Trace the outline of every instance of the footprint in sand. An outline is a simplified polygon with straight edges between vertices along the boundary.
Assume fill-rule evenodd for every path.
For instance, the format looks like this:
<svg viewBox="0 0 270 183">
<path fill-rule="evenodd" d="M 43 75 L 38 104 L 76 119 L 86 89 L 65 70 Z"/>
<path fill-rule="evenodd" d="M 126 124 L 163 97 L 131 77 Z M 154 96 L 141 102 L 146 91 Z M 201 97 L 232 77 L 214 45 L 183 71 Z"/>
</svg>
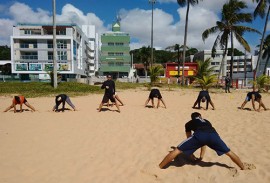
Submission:
<svg viewBox="0 0 270 183">
<path fill-rule="evenodd" d="M 229 168 L 229 175 L 232 175 L 230 176 L 235 177 L 239 175 L 239 173 L 237 169 L 235 168 Z"/>
<path fill-rule="evenodd" d="M 149 172 L 145 170 L 141 170 L 140 172 L 147 175 L 151 176 L 158 180 L 159 180 L 159 178 L 156 174 L 152 173 Z"/>
<path fill-rule="evenodd" d="M 245 168 L 245 170 L 249 170 L 256 169 L 256 166 L 254 164 L 248 163 L 243 163 Z"/>
</svg>

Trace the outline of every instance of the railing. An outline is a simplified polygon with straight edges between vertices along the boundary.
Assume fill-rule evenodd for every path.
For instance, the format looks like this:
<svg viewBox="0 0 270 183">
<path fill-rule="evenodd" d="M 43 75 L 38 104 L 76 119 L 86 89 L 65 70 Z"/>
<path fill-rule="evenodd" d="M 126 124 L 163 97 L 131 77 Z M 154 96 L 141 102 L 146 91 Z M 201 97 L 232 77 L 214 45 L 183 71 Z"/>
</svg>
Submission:
<svg viewBox="0 0 270 183">
<path fill-rule="evenodd" d="M 22 43 L 20 44 L 20 48 L 31 48 L 28 46 L 32 45 L 32 48 L 37 48 L 37 44 L 33 44 L 29 43 L 30 44 L 24 43 L 26 44 Z"/>
<path fill-rule="evenodd" d="M 38 59 L 38 56 L 36 55 L 22 55 L 21 54 L 20 59 L 25 60 L 29 60 Z"/>
</svg>

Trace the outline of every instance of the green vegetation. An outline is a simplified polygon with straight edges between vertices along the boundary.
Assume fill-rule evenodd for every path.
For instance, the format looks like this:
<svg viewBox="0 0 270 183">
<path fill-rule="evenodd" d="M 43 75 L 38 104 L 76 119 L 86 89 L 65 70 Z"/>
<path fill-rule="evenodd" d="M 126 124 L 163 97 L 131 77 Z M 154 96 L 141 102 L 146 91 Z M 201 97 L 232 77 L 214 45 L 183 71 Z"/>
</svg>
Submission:
<svg viewBox="0 0 270 183">
<path fill-rule="evenodd" d="M 105 91 L 100 88 L 100 86 L 93 86 L 85 84 L 72 82 L 65 82 L 59 83 L 57 90 L 53 88 L 50 83 L 36 82 L 30 82 L 26 83 L 18 82 L 0 82 L 0 95 L 13 95 L 15 94 L 19 95 L 19 94 L 23 95 L 27 97 L 31 97 L 50 96 L 62 93 L 64 93 L 70 96 L 80 96 L 92 94 L 97 93 L 102 93 Z M 131 89 L 144 86 L 142 85 L 144 84 L 132 83 L 126 83 L 116 82 L 116 85 L 117 89 Z"/>
</svg>

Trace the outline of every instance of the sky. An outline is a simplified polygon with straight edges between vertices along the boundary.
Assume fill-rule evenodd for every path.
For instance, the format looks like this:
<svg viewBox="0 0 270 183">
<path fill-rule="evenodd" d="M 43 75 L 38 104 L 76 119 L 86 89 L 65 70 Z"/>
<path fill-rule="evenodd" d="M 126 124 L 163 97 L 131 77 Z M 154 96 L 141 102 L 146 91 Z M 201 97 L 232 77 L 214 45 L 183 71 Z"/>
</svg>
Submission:
<svg viewBox="0 0 270 183">
<path fill-rule="evenodd" d="M 151 42 L 151 22 L 152 4 L 147 0 L 56 0 L 56 21 L 64 23 L 75 23 L 79 25 L 88 24 L 96 25 L 96 30 L 100 35 L 107 31 L 111 31 L 112 23 L 116 21 L 116 17 L 118 14 L 121 18 L 121 31 L 129 33 L 131 37 L 131 42 L 130 44 L 131 50 L 139 48 L 143 46 L 150 46 Z M 20 0 L 16 1 L 12 0 L 1 0 L 0 5 L 0 45 L 10 45 L 10 37 L 12 34 L 12 27 L 18 23 L 52 23 L 52 0 Z M 154 18 L 153 35 L 153 46 L 157 49 L 164 49 L 169 46 L 177 44 L 184 45 L 184 34 L 186 7 L 181 7 L 177 4 L 177 0 L 157 0 L 153 7 Z M 203 31 L 216 25 L 216 21 L 220 20 L 220 13 L 223 5 L 228 0 L 202 0 L 196 5 L 190 8 L 189 17 L 187 46 L 195 48 L 199 50 L 210 50 L 217 35 L 211 35 L 204 43 L 201 36 Z M 248 33 L 243 36 L 249 43 L 253 53 L 256 46 L 260 44 L 261 35 L 254 33 Z M 255 28 L 262 32 L 264 24 L 264 19 L 256 18 L 252 24 L 247 24 L 247 26 Z M 247 12 L 253 12 L 257 5 L 250 0 L 243 0 L 248 4 Z M 243 51 L 243 48 L 235 41 L 235 47 Z"/>
</svg>

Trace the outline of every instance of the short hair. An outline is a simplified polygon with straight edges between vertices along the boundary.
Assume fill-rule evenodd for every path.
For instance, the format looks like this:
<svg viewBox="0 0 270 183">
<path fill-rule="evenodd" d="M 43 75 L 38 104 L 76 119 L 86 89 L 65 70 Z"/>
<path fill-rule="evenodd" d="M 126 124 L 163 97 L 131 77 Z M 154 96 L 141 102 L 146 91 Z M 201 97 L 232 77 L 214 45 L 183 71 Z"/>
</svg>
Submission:
<svg viewBox="0 0 270 183">
<path fill-rule="evenodd" d="M 204 103 L 206 100 L 206 98 L 204 97 L 200 100 Z"/>
<path fill-rule="evenodd" d="M 16 96 L 14 97 L 16 102 L 19 103 L 20 103 L 20 97 L 18 96 Z"/>
<path fill-rule="evenodd" d="M 197 118 L 197 117 L 201 116 L 201 114 L 197 112 L 195 112 L 191 114 L 191 118 L 192 120 Z"/>
</svg>

